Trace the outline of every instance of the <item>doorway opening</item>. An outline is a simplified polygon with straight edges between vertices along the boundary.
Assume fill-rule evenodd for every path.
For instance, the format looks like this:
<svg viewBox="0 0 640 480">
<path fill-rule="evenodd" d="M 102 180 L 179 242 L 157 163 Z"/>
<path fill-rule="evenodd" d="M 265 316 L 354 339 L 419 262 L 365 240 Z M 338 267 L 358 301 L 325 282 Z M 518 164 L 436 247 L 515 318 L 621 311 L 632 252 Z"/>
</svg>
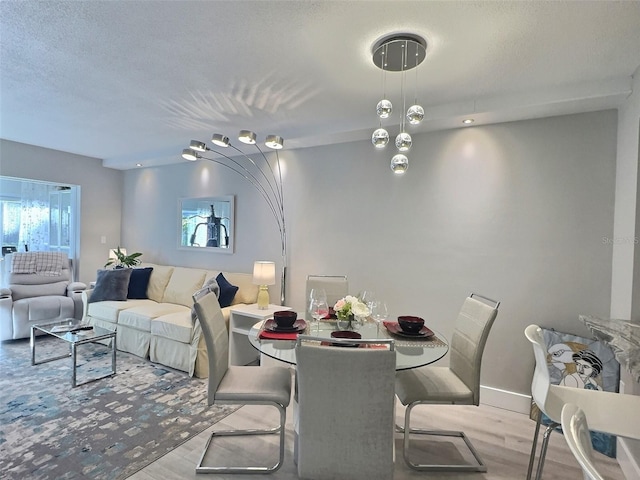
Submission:
<svg viewBox="0 0 640 480">
<path fill-rule="evenodd" d="M 34 180 L 0 176 L 0 224 L 3 228 L 0 232 L 0 244 L 2 248 L 2 256 L 12 252 L 37 251 L 58 251 L 66 253 L 72 261 L 73 279 L 77 278 L 77 261 L 79 250 L 79 221 L 80 187 L 76 185 L 47 182 Z"/>
</svg>

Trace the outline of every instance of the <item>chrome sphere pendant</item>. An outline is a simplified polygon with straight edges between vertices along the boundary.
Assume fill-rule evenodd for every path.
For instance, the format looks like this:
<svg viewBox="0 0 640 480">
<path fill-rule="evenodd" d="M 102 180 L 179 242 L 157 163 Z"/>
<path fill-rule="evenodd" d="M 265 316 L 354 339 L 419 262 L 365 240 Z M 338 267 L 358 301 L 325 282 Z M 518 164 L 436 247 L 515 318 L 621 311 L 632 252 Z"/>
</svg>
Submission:
<svg viewBox="0 0 640 480">
<path fill-rule="evenodd" d="M 410 124 L 415 125 L 419 124 L 423 120 L 424 116 L 424 109 L 419 105 L 412 105 L 407 111 L 406 117 Z"/>
<path fill-rule="evenodd" d="M 402 132 L 396 136 L 395 142 L 396 148 L 401 152 L 407 151 L 411 148 L 412 142 L 412 138 L 407 132 Z"/>
<path fill-rule="evenodd" d="M 384 99 L 379 102 L 378 103 L 376 109 L 377 114 L 381 119 L 387 118 L 391 115 L 392 111 L 392 104 L 389 100 L 385 99 Z"/>
<path fill-rule="evenodd" d="M 373 132 L 372 137 L 372 144 L 377 148 L 384 148 L 388 144 L 389 140 L 389 133 L 383 128 L 378 128 Z"/>
</svg>

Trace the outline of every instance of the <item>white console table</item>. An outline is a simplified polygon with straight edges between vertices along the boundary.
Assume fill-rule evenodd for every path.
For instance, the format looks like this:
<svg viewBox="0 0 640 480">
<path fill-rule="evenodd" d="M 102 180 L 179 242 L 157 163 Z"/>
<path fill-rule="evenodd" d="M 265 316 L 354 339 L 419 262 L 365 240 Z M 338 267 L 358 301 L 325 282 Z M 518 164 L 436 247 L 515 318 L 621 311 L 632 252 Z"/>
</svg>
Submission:
<svg viewBox="0 0 640 480">
<path fill-rule="evenodd" d="M 234 306 L 230 309 L 229 328 L 229 361 L 230 365 L 247 365 L 256 362 L 260 356 L 258 351 L 252 347 L 248 339 L 249 332 L 255 323 L 273 317 L 273 312 L 285 310 L 291 310 L 291 307 L 269 304 L 267 309 L 262 310 L 258 308 L 257 304 L 239 304 Z"/>
</svg>

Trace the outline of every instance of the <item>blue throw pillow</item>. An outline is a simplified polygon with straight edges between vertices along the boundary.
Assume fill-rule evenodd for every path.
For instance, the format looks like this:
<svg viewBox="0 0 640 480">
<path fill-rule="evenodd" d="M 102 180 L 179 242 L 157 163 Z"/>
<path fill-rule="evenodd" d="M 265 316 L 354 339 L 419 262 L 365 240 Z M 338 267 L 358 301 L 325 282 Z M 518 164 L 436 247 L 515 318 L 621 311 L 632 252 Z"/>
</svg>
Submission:
<svg viewBox="0 0 640 480">
<path fill-rule="evenodd" d="M 221 308 L 224 308 L 230 306 L 232 302 L 239 287 L 232 285 L 220 272 L 216 278 L 220 290 L 219 297 L 219 303 Z"/>
<path fill-rule="evenodd" d="M 122 269 L 104 270 L 98 270 L 95 286 L 88 301 L 90 303 L 101 301 L 125 301 L 127 297 L 128 286 L 131 275 L 132 269 L 127 268 Z"/>
<path fill-rule="evenodd" d="M 136 268 L 132 269 L 127 296 L 128 299 L 147 299 L 147 289 L 151 273 L 152 273 L 153 267 L 147 267 L 143 268 Z"/>
</svg>

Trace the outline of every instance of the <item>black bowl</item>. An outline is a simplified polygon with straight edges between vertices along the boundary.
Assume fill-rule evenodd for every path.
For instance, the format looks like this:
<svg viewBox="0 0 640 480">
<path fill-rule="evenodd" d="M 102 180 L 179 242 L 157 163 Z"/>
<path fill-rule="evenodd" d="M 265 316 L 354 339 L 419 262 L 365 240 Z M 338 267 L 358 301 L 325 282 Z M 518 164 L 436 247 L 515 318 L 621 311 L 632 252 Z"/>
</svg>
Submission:
<svg viewBox="0 0 640 480">
<path fill-rule="evenodd" d="M 414 316 L 398 316 L 398 323 L 401 329 L 406 332 L 411 333 L 419 333 L 424 326 L 424 319 Z"/>
<path fill-rule="evenodd" d="M 278 311 L 274 312 L 273 316 L 277 326 L 281 328 L 291 328 L 294 324 L 297 319 L 297 312 L 289 310 L 287 311 Z"/>
<path fill-rule="evenodd" d="M 359 333 L 351 331 L 335 331 L 331 333 L 331 337 L 339 339 L 360 339 L 363 337 Z M 357 347 L 360 345 L 356 343 L 332 343 L 333 346 L 342 346 Z"/>
</svg>

